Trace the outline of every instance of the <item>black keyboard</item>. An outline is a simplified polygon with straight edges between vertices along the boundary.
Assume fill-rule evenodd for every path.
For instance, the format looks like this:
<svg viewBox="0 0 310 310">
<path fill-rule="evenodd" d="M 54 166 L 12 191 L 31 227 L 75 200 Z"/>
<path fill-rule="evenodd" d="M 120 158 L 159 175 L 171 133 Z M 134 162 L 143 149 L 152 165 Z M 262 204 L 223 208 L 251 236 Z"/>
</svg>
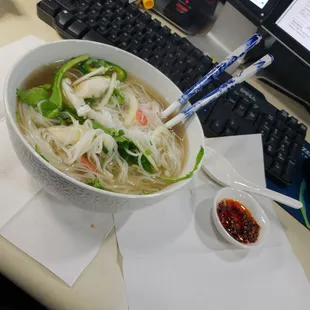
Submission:
<svg viewBox="0 0 310 310">
<path fill-rule="evenodd" d="M 95 41 L 116 46 L 138 56 L 156 67 L 172 80 L 182 91 L 186 90 L 208 72 L 215 64 L 211 58 L 195 47 L 186 39 L 171 31 L 169 27 L 163 26 L 147 12 L 141 12 L 135 4 L 128 4 L 128 0 L 42 0 L 37 5 L 37 11 L 39 18 L 57 30 L 63 37 Z M 211 137 L 261 133 L 264 147 L 264 160 L 267 177 L 278 184 L 287 185 L 293 182 L 295 169 L 300 156 L 307 129 L 305 125 L 299 123 L 294 117 L 290 117 L 286 111 L 280 111 L 270 104 L 261 93 L 247 83 L 243 83 L 198 113 L 199 118 L 202 124 L 205 136 Z M 215 81 L 194 97 L 191 101 L 193 103 L 230 78 L 230 75 L 224 72 Z"/>
</svg>

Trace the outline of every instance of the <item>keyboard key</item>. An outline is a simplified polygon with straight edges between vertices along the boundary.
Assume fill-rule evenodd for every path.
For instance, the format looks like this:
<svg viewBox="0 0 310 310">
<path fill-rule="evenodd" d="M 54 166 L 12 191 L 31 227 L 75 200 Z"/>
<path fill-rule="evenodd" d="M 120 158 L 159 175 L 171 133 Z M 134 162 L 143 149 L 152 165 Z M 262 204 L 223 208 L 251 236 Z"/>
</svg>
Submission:
<svg viewBox="0 0 310 310">
<path fill-rule="evenodd" d="M 169 27 L 165 26 L 161 28 L 159 34 L 160 35 L 167 38 L 171 33 L 171 29 Z"/>
<path fill-rule="evenodd" d="M 82 38 L 83 40 L 87 40 L 94 41 L 102 43 L 111 45 L 111 42 L 107 39 L 101 35 L 101 34 L 94 30 L 90 30 L 89 32 L 85 34 Z"/>
<path fill-rule="evenodd" d="M 81 10 L 79 12 L 78 10 L 75 14 L 76 18 L 82 21 L 84 21 L 87 17 L 87 15 L 85 11 Z"/>
<path fill-rule="evenodd" d="M 234 133 L 236 132 L 232 131 L 228 126 L 221 135 L 222 136 L 231 136 L 236 134 Z"/>
<path fill-rule="evenodd" d="M 262 140 L 264 144 L 267 140 L 269 135 L 269 132 L 262 129 L 261 129 L 259 133 L 261 133 L 262 137 Z"/>
<path fill-rule="evenodd" d="M 141 14 L 139 18 L 139 20 L 145 23 L 145 24 L 149 24 L 147 23 L 151 22 L 152 19 L 150 14 L 147 12 L 145 12 Z"/>
<path fill-rule="evenodd" d="M 237 132 L 237 131 L 239 127 L 239 126 L 236 120 L 232 119 L 231 118 L 228 122 L 227 126 L 235 132 Z"/>
<path fill-rule="evenodd" d="M 278 151 L 282 153 L 286 156 L 288 152 L 288 148 L 289 149 L 287 145 L 283 143 L 282 142 L 279 146 L 279 147 Z"/>
<path fill-rule="evenodd" d="M 273 145 L 267 144 L 265 147 L 265 151 L 269 156 L 274 157 L 276 153 L 277 150 L 276 149 Z"/>
<path fill-rule="evenodd" d="M 214 120 L 211 122 L 210 129 L 212 130 L 219 135 L 221 134 L 224 128 L 225 123 L 224 122 L 223 120 L 217 119 L 218 120 Z"/>
<path fill-rule="evenodd" d="M 146 61 L 148 62 L 152 54 L 152 51 L 148 48 L 144 48 L 140 51 L 139 56 L 140 57 Z"/>
<path fill-rule="evenodd" d="M 208 107 L 207 107 L 205 108 L 204 108 L 198 111 L 197 115 L 199 118 L 201 123 L 204 124 L 206 122 L 211 111 L 212 110 Z"/>
<path fill-rule="evenodd" d="M 188 55 L 192 54 L 191 53 L 194 49 L 194 47 L 187 39 L 183 38 L 181 42 L 181 46 L 180 47 L 184 53 L 185 52 Z"/>
<path fill-rule="evenodd" d="M 272 165 L 270 169 L 275 175 L 280 176 L 281 176 L 283 169 L 283 163 L 281 163 L 277 161 L 275 161 Z"/>
<path fill-rule="evenodd" d="M 157 32 L 161 27 L 161 23 L 156 19 L 152 20 L 148 25 L 148 26 L 151 30 L 152 29 Z"/>
<path fill-rule="evenodd" d="M 264 121 L 261 126 L 262 129 L 268 131 L 272 130 L 271 129 L 271 126 L 269 122 L 265 121 Z"/>
<path fill-rule="evenodd" d="M 293 161 L 289 160 L 284 170 L 282 177 L 287 183 L 291 183 L 292 182 L 294 173 L 296 169 L 296 163 Z"/>
<path fill-rule="evenodd" d="M 97 18 L 91 18 L 87 20 L 87 25 L 92 28 L 96 26 L 98 23 L 98 22 Z"/>
<path fill-rule="evenodd" d="M 130 12 L 132 15 L 136 15 L 140 12 L 138 6 L 135 4 L 130 4 L 126 9 L 126 11 Z"/>
<path fill-rule="evenodd" d="M 154 55 L 150 60 L 150 62 L 153 66 L 158 67 L 159 67 L 160 63 L 161 63 L 161 59 L 159 55 Z"/>
<path fill-rule="evenodd" d="M 287 127 L 283 121 L 279 120 L 277 120 L 275 126 L 278 130 L 283 131 L 285 131 Z"/>
<path fill-rule="evenodd" d="M 283 164 L 286 160 L 286 158 L 283 153 L 279 152 L 276 157 L 275 160 L 278 162 Z"/>
<path fill-rule="evenodd" d="M 53 17 L 59 12 L 61 8 L 60 7 L 54 0 L 44 0 L 39 3 L 39 7 L 49 15 Z"/>
<path fill-rule="evenodd" d="M 205 55 L 204 57 L 200 59 L 201 64 L 203 64 L 205 66 L 206 70 L 211 70 L 212 64 L 213 66 L 213 62 L 212 60 L 209 56 Z"/>
<path fill-rule="evenodd" d="M 288 113 L 284 110 L 280 110 L 282 111 L 278 111 L 277 114 L 277 118 L 285 122 L 286 121 L 288 117 Z"/>
<path fill-rule="evenodd" d="M 180 51 L 178 51 L 175 56 L 176 56 L 177 59 L 184 61 L 187 57 L 187 56 L 184 52 Z"/>
<path fill-rule="evenodd" d="M 301 149 L 301 145 L 296 143 L 294 143 L 290 149 L 289 153 L 289 157 L 293 160 L 297 160 L 300 154 Z"/>
<path fill-rule="evenodd" d="M 79 38 L 85 34 L 88 29 L 88 26 L 84 23 L 78 20 L 74 22 L 68 27 L 67 32 L 68 33 L 74 38 Z"/>
<path fill-rule="evenodd" d="M 182 38 L 178 34 L 174 33 L 170 36 L 171 41 L 175 43 L 175 44 L 177 47 L 180 43 Z"/>
<path fill-rule="evenodd" d="M 198 61 L 200 61 L 204 56 L 203 52 L 200 50 L 196 48 L 192 51 L 191 56 L 193 57 Z M 210 67 L 210 63 L 208 60 L 208 67 Z"/>
<path fill-rule="evenodd" d="M 103 3 L 100 1 L 96 1 L 94 5 L 93 4 L 93 9 L 100 11 L 102 11 L 102 10 L 104 7 Z"/>
<path fill-rule="evenodd" d="M 289 128 L 288 127 L 284 134 L 285 135 L 293 139 L 295 137 L 296 133 L 293 129 Z"/>
<path fill-rule="evenodd" d="M 273 147 L 277 149 L 278 143 L 279 145 L 279 140 L 272 136 L 270 136 L 268 140 L 268 144 L 272 145 Z"/>
<path fill-rule="evenodd" d="M 76 7 L 75 3 L 71 0 L 57 0 L 57 1 L 64 9 L 68 11 L 72 11 L 76 9 Z"/>
<path fill-rule="evenodd" d="M 247 120 L 253 123 L 257 119 L 258 115 L 257 111 L 253 110 L 250 110 L 245 117 L 245 120 Z"/>
<path fill-rule="evenodd" d="M 270 123 L 273 123 L 275 121 L 275 117 L 273 115 L 269 114 L 267 114 L 265 118 L 266 121 Z"/>
<path fill-rule="evenodd" d="M 298 131 L 304 136 L 306 135 L 307 130 L 307 126 L 303 125 L 305 124 L 300 124 L 299 127 Z"/>
<path fill-rule="evenodd" d="M 276 128 L 275 128 L 271 131 L 271 135 L 277 139 L 280 139 L 282 136 L 282 132 L 280 131 Z"/>
<path fill-rule="evenodd" d="M 227 97 L 228 102 L 232 105 L 232 107 L 236 104 L 237 104 L 240 98 L 239 94 L 235 92 L 230 92 Z"/>
<path fill-rule="evenodd" d="M 62 10 L 56 17 L 56 22 L 57 26 L 61 28 L 61 29 L 65 29 L 71 24 L 74 19 L 74 17 L 69 11 L 65 10 Z"/>
<path fill-rule="evenodd" d="M 291 143 L 291 138 L 290 137 L 285 135 L 283 138 L 282 143 L 286 144 L 288 147 Z"/>
<path fill-rule="evenodd" d="M 243 117 L 245 115 L 247 108 L 247 106 L 243 104 L 240 103 L 235 107 L 234 112 L 241 117 Z"/>
<path fill-rule="evenodd" d="M 294 142 L 295 141 L 297 144 L 302 145 L 303 145 L 304 141 L 304 136 L 300 134 L 295 138 Z"/>
<path fill-rule="evenodd" d="M 287 122 L 287 125 L 292 128 L 294 129 L 296 128 L 298 124 L 298 120 L 294 117 L 290 117 Z"/>
</svg>

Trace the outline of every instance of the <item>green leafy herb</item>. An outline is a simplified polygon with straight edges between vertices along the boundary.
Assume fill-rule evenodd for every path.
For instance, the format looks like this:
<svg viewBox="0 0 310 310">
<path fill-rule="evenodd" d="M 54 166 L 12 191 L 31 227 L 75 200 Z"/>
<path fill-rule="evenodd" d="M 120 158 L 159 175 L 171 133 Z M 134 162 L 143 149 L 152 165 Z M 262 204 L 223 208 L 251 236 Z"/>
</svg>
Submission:
<svg viewBox="0 0 310 310">
<path fill-rule="evenodd" d="M 138 153 L 139 151 L 136 145 L 128 138 L 124 135 L 124 131 L 122 130 L 116 131 L 115 129 L 111 128 L 109 129 L 105 128 L 100 124 L 96 121 L 92 121 L 93 123 L 93 128 L 96 129 L 102 129 L 106 133 L 112 136 L 117 143 L 118 145 L 118 151 L 120 155 L 128 164 L 133 165 L 138 165 L 138 158 L 139 157 L 128 154 L 126 150 L 128 150 L 134 153 Z M 141 163 L 145 171 L 149 173 L 153 173 L 153 168 L 151 164 L 145 155 L 143 155 L 142 155 L 141 159 Z M 151 155 L 147 151 L 151 151 L 147 149 L 146 153 L 146 155 Z"/>
<path fill-rule="evenodd" d="M 70 116 L 70 115 L 74 118 L 79 121 L 79 124 L 83 124 L 85 122 L 85 118 L 78 116 L 76 110 L 72 107 L 70 105 L 64 104 L 63 106 L 63 110 L 60 115 L 60 117 L 64 120 L 66 120 L 70 125 L 72 122 Z"/>
<path fill-rule="evenodd" d="M 123 69 L 117 65 L 106 61 L 102 59 L 89 58 L 81 64 L 79 66 L 79 70 L 81 70 L 84 74 L 89 73 L 103 66 L 107 68 L 107 72 L 106 75 L 109 76 L 114 72 L 117 74 L 117 78 L 120 82 L 125 80 L 127 76 L 127 72 Z"/>
<path fill-rule="evenodd" d="M 172 183 L 176 183 L 187 179 L 191 178 L 196 170 L 197 170 L 200 163 L 203 158 L 204 154 L 204 148 L 202 147 L 201 146 L 200 150 L 197 155 L 195 163 L 193 170 L 189 172 L 189 173 L 182 177 L 178 178 L 161 178 Z"/>
<path fill-rule="evenodd" d="M 63 109 L 62 108 L 62 99 L 61 86 L 61 82 L 65 73 L 70 69 L 80 63 L 88 59 L 89 59 L 89 55 L 86 54 L 73 58 L 61 66 L 57 71 L 55 77 L 54 83 L 52 89 L 52 94 L 49 100 L 50 101 L 55 105 L 58 106 L 59 110 Z"/>
<path fill-rule="evenodd" d="M 90 98 L 86 98 L 85 100 L 85 103 L 91 106 L 92 105 L 96 102 L 97 99 L 94 97 Z"/>
<path fill-rule="evenodd" d="M 146 172 L 151 173 L 153 172 L 153 168 L 151 164 L 145 155 L 142 155 L 141 159 L 141 163 L 143 167 L 143 168 Z"/>
<path fill-rule="evenodd" d="M 124 69 L 117 65 L 106 61 L 106 64 L 111 67 L 110 71 L 112 72 L 116 72 L 117 76 L 117 79 L 122 82 L 123 81 L 127 78 L 127 73 Z"/>
<path fill-rule="evenodd" d="M 93 187 L 104 190 L 104 187 L 101 185 L 99 180 L 97 179 L 91 180 L 93 179 L 90 179 L 85 182 L 85 183 Z"/>
<path fill-rule="evenodd" d="M 123 94 L 122 94 L 118 88 L 115 88 L 113 92 L 113 93 L 117 99 L 119 103 L 120 104 L 124 104 L 125 100 L 125 98 Z"/>
<path fill-rule="evenodd" d="M 17 88 L 16 93 L 18 97 L 22 102 L 34 107 L 37 107 L 37 104 L 40 102 L 49 98 L 49 94 L 47 90 L 45 88 L 39 87 L 35 87 L 25 91 L 18 89 Z"/>
<path fill-rule="evenodd" d="M 102 67 L 102 66 L 106 67 L 106 63 L 104 60 L 92 58 L 89 58 L 89 59 L 82 63 L 79 67 L 79 68 L 84 74 L 89 73 L 93 71 L 98 68 Z"/>
<path fill-rule="evenodd" d="M 144 152 L 146 156 L 150 156 L 152 154 L 151 150 L 147 150 Z"/>
<path fill-rule="evenodd" d="M 46 157 L 44 157 L 41 153 L 39 149 L 39 147 L 36 143 L 34 150 L 35 148 L 35 150 L 45 161 L 49 162 Z"/>
<path fill-rule="evenodd" d="M 62 109 L 62 103 L 61 82 L 65 73 L 71 68 L 84 61 L 90 57 L 87 55 L 83 55 L 72 59 L 67 62 L 57 70 L 54 81 L 53 86 L 49 84 L 44 84 L 40 86 L 24 91 L 19 89 L 18 88 L 16 92 L 18 97 L 21 101 L 38 109 L 41 114 L 45 117 L 50 118 L 56 118 L 60 116 L 60 112 Z M 52 88 L 52 92 L 51 94 L 47 91 Z"/>
</svg>

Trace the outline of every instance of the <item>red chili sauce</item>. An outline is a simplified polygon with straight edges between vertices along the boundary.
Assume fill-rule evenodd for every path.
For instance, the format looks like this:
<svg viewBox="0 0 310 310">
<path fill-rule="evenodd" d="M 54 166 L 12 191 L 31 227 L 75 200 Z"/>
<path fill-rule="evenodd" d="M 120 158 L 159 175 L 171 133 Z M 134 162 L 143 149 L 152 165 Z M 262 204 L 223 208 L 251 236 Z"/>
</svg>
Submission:
<svg viewBox="0 0 310 310">
<path fill-rule="evenodd" d="M 238 201 L 230 199 L 223 199 L 218 203 L 217 208 L 217 213 L 220 221 L 225 229 L 233 238 L 239 242 L 244 244 L 255 243 L 258 239 L 260 228 L 261 228 L 253 217 L 250 211 Z"/>
</svg>

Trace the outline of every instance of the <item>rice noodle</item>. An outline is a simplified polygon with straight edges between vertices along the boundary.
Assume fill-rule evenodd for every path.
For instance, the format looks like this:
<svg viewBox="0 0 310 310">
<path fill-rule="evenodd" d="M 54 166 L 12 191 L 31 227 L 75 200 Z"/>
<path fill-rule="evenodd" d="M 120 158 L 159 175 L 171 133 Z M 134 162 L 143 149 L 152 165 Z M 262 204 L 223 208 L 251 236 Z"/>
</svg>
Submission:
<svg viewBox="0 0 310 310">
<path fill-rule="evenodd" d="M 90 180 L 98 180 L 100 185 L 106 190 L 130 194 L 142 194 L 156 192 L 170 184 L 162 177 L 178 177 L 182 171 L 185 154 L 183 140 L 173 132 L 165 128 L 159 116 L 163 109 L 161 98 L 157 97 L 137 80 L 129 78 L 123 84 L 116 80 L 116 74 L 113 74 L 109 88 L 98 102 L 90 107 L 83 100 L 77 96 L 72 87 L 93 76 L 102 73 L 103 69 L 97 71 L 93 74 L 83 75 L 78 69 L 72 69 L 66 74 L 67 78 L 62 81 L 63 100 L 77 110 L 77 115 L 82 115 L 87 118 L 83 124 L 68 114 L 73 124 L 65 126 L 58 120 L 53 120 L 45 118 L 31 106 L 18 102 L 17 109 L 19 116 L 19 125 L 24 135 L 30 144 L 34 148 L 55 167 L 66 174 L 86 184 Z M 125 147 L 124 152 L 130 157 L 133 162 L 128 161 L 120 155 L 118 144 L 112 136 L 104 131 L 110 128 L 117 132 L 121 130 L 126 138 L 133 142 L 137 149 L 132 150 Z M 143 126 L 136 121 L 137 108 L 142 111 L 148 122 Z M 115 86 L 121 91 L 125 98 L 125 103 L 121 103 L 112 94 Z M 94 129 L 93 120 L 97 120 L 104 129 Z M 82 162 L 81 156 L 85 156 L 94 169 Z M 145 164 L 146 158 L 153 170 L 151 174 Z"/>
</svg>

